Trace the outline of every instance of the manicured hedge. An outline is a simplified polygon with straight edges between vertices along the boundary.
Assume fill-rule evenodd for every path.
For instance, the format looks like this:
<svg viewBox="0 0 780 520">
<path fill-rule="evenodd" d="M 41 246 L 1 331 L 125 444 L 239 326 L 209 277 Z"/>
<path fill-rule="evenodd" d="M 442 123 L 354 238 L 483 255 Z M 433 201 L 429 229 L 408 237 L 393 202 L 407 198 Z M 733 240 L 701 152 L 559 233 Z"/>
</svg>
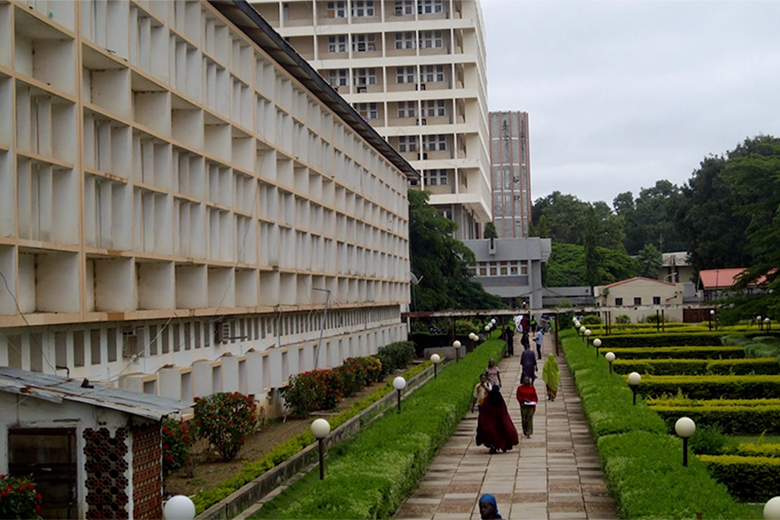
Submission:
<svg viewBox="0 0 780 520">
<path fill-rule="evenodd" d="M 572 332 L 564 332 L 562 336 L 565 355 L 575 380 L 586 416 L 596 441 L 608 488 L 616 502 L 620 518 L 643 519 L 694 519 L 699 512 L 707 519 L 746 518 L 751 515 L 742 505 L 736 504 L 723 485 L 717 483 L 708 473 L 705 466 L 693 456 L 687 469 L 681 465 L 682 440 L 668 434 L 663 420 L 640 400 L 636 406 L 631 405 L 631 393 L 623 377 L 608 374 L 608 365 L 602 357 L 596 357 L 591 349 L 585 348 Z"/>
<path fill-rule="evenodd" d="M 613 368 L 617 373 L 624 374 L 636 371 L 642 374 L 665 375 L 775 375 L 780 374 L 780 364 L 774 359 L 761 358 L 757 359 L 746 359 L 736 360 L 732 359 L 720 360 L 696 359 L 642 359 L 630 360 L 616 359 L 613 363 Z"/>
<path fill-rule="evenodd" d="M 675 346 L 673 347 L 623 348 L 615 348 L 607 349 L 601 348 L 600 353 L 603 355 L 609 351 L 613 352 L 618 360 L 658 358 L 675 359 L 699 359 L 703 358 L 716 359 L 743 359 L 745 355 L 743 347 L 737 346 Z"/>
<path fill-rule="evenodd" d="M 733 455 L 747 456 L 780 458 L 780 444 L 772 443 L 742 443 L 738 445 L 737 451 Z"/>
<path fill-rule="evenodd" d="M 724 334 L 721 332 L 704 332 L 686 333 L 656 333 L 621 335 L 599 336 L 602 342 L 602 349 L 638 347 L 664 347 L 681 345 L 692 346 L 710 346 L 720 344 L 720 337 Z"/>
<path fill-rule="evenodd" d="M 362 431 L 354 439 L 332 449 L 326 462 L 326 479 L 321 481 L 315 470 L 292 485 L 263 507 L 255 518 L 271 518 L 362 519 L 391 518 L 396 510 L 415 488 L 438 448 L 448 440 L 469 407 L 474 384 L 490 358 L 499 355 L 505 344 L 499 340 L 492 340 L 482 344 L 470 355 L 440 372 L 437 379 L 430 381 L 402 403 L 402 413 L 389 412 Z"/>
<path fill-rule="evenodd" d="M 643 375 L 639 391 L 644 396 L 655 397 L 672 396 L 680 394 L 691 399 L 717 399 L 725 397 L 735 399 L 741 399 L 780 398 L 780 375 L 740 376 L 711 375 L 707 376 L 665 376 Z"/>
<path fill-rule="evenodd" d="M 672 432 L 675 422 L 681 417 L 686 416 L 690 418 L 700 427 L 708 427 L 717 426 L 720 431 L 725 434 L 748 435 L 756 435 L 766 431 L 776 432 L 780 430 L 780 405 L 767 406 L 747 405 L 715 406 L 683 406 L 651 405 L 652 409 L 662 417 Z"/>
<path fill-rule="evenodd" d="M 744 501 L 755 502 L 763 502 L 777 495 L 780 488 L 780 459 L 773 457 L 748 457 L 728 455 L 715 456 L 709 455 L 699 456 L 718 481 L 724 483 L 734 497 Z"/>
</svg>

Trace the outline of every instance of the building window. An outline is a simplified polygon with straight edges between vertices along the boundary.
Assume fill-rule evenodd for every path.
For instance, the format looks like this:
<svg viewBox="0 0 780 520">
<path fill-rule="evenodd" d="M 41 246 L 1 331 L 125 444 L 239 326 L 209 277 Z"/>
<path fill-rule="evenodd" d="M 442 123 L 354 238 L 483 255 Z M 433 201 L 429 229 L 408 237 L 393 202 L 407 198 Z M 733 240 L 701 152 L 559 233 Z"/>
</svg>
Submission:
<svg viewBox="0 0 780 520">
<path fill-rule="evenodd" d="M 416 101 L 410 101 L 406 102 L 398 102 L 398 118 L 409 118 L 416 117 Z"/>
<path fill-rule="evenodd" d="M 355 103 L 355 108 L 358 112 L 363 118 L 368 120 L 373 119 L 378 119 L 378 114 L 377 103 Z"/>
<path fill-rule="evenodd" d="M 396 67 L 396 74 L 397 78 L 396 80 L 398 84 L 409 83 L 415 83 L 416 81 L 415 66 L 408 66 L 406 67 Z"/>
<path fill-rule="evenodd" d="M 417 136 L 399 136 L 399 152 L 417 152 Z"/>
<path fill-rule="evenodd" d="M 634 305 L 641 305 L 642 303 L 642 298 L 640 297 L 634 297 Z"/>
<path fill-rule="evenodd" d="M 448 179 L 447 170 L 442 169 L 440 170 L 424 170 L 423 174 L 425 183 L 425 185 L 432 186 L 441 185 L 443 186 L 448 184 Z"/>
<path fill-rule="evenodd" d="M 422 136 L 422 146 L 423 150 L 428 151 L 446 151 L 447 147 L 446 139 L 446 135 L 430 135 Z"/>
<path fill-rule="evenodd" d="M 411 49 L 415 49 L 415 36 L 414 32 L 400 32 L 395 34 L 395 50 Z"/>
<path fill-rule="evenodd" d="M 442 31 L 420 31 L 420 41 L 419 45 L 421 49 L 430 48 L 439 48 L 443 47 L 443 42 Z"/>
<path fill-rule="evenodd" d="M 618 306 L 622 306 L 623 304 L 623 299 L 622 297 L 620 298 L 615 298 L 615 305 Z"/>
<path fill-rule="evenodd" d="M 338 36 L 330 36 L 328 42 L 328 52 L 333 53 L 342 53 L 347 52 L 347 39 L 346 35 L 340 35 Z"/>
<path fill-rule="evenodd" d="M 329 84 L 332 86 L 348 86 L 348 73 L 347 69 L 339 69 L 337 70 L 329 70 Z"/>
<path fill-rule="evenodd" d="M 395 16 L 414 15 L 414 0 L 395 0 Z"/>
<path fill-rule="evenodd" d="M 483 264 L 482 263 L 479 267 L 479 276 L 487 276 L 487 266 Z"/>
<path fill-rule="evenodd" d="M 366 52 L 375 51 L 375 34 L 359 34 L 353 35 L 352 46 L 353 52 Z"/>
<path fill-rule="evenodd" d="M 346 12 L 346 1 L 337 1 L 333 2 L 327 2 L 327 12 L 328 18 L 346 18 Z"/>
<path fill-rule="evenodd" d="M 353 0 L 351 13 L 352 17 L 372 17 L 375 15 L 374 6 L 374 0 Z"/>
<path fill-rule="evenodd" d="M 443 0 L 418 0 L 418 14 L 437 14 L 443 12 Z"/>
<path fill-rule="evenodd" d="M 421 76 L 422 82 L 426 83 L 441 82 L 445 82 L 444 73 L 444 65 L 429 65 L 422 68 Z"/>
<path fill-rule="evenodd" d="M 661 303 L 661 298 L 657 296 L 654 296 L 653 299 L 653 304 L 656 305 L 660 305 Z"/>
<path fill-rule="evenodd" d="M 446 109 L 444 100 L 429 100 L 424 102 L 423 107 L 422 114 L 427 117 L 446 116 Z"/>
<path fill-rule="evenodd" d="M 359 68 L 353 70 L 353 85 L 377 85 L 377 80 L 375 70 L 374 68 Z"/>
</svg>

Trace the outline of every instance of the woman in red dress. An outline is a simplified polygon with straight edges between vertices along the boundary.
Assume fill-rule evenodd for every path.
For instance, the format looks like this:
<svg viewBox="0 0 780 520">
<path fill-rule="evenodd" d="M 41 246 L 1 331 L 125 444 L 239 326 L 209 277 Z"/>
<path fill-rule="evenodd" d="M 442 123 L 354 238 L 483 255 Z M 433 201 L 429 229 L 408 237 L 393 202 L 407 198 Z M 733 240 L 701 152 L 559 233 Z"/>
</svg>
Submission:
<svg viewBox="0 0 780 520">
<path fill-rule="evenodd" d="M 504 452 L 511 450 L 513 446 L 519 444 L 518 433 L 510 417 L 504 400 L 498 386 L 493 386 L 479 411 L 476 441 L 478 445 L 484 445 L 490 449 L 490 453 L 493 454 L 500 450 Z"/>
</svg>

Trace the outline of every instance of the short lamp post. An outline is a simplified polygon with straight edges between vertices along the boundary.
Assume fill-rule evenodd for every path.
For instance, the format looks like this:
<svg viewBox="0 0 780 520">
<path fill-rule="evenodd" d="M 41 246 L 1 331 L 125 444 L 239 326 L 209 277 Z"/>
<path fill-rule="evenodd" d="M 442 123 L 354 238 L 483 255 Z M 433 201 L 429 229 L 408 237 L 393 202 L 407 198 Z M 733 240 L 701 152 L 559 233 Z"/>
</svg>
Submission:
<svg viewBox="0 0 780 520">
<path fill-rule="evenodd" d="M 592 331 L 591 330 L 586 328 L 585 332 L 584 330 L 584 334 L 586 341 L 586 346 L 590 347 L 590 337 L 592 333 Z"/>
<path fill-rule="evenodd" d="M 601 338 L 595 338 L 592 343 L 595 348 L 596 352 L 596 356 L 598 359 L 599 353 L 599 348 L 601 347 L 602 343 L 603 342 L 599 339 Z"/>
<path fill-rule="evenodd" d="M 401 413 L 401 396 L 402 392 L 406 385 L 406 381 L 403 377 L 399 376 L 393 380 L 393 386 L 397 392 L 397 407 L 398 413 Z"/>
<path fill-rule="evenodd" d="M 586 327 L 583 325 L 582 324 L 579 328 L 579 332 L 584 342 L 585 337 L 585 333 Z"/>
<path fill-rule="evenodd" d="M 456 339 L 453 343 L 453 348 L 454 346 L 455 352 L 456 362 L 459 362 L 460 353 L 460 349 L 462 345 L 460 341 Z"/>
<path fill-rule="evenodd" d="M 431 355 L 430 360 L 432 363 L 434 367 L 434 376 L 436 379 L 437 375 L 437 370 L 438 364 L 440 364 L 442 360 L 441 356 L 435 353 Z"/>
<path fill-rule="evenodd" d="M 194 503 L 189 497 L 182 495 L 177 495 L 168 500 L 163 509 L 163 516 L 165 520 L 191 520 L 195 518 L 196 510 Z"/>
<path fill-rule="evenodd" d="M 478 343 L 479 337 L 476 333 L 472 332 L 469 335 L 469 339 L 471 339 L 476 345 L 477 341 Z"/>
<path fill-rule="evenodd" d="M 628 382 L 630 386 L 633 393 L 633 404 L 636 405 L 636 399 L 638 391 L 638 387 L 641 382 L 641 375 L 637 372 L 633 372 L 628 375 Z"/>
<path fill-rule="evenodd" d="M 687 454 L 688 450 L 688 439 L 694 435 L 696 428 L 694 421 L 687 417 L 680 417 L 675 424 L 675 431 L 677 435 L 683 439 L 683 465 L 684 467 L 688 465 L 688 458 Z"/>
<path fill-rule="evenodd" d="M 763 515 L 765 520 L 780 520 L 780 496 L 777 496 L 770 499 L 765 505 L 763 509 Z"/>
<path fill-rule="evenodd" d="M 612 352 L 607 352 L 605 355 L 605 359 L 608 361 L 610 374 L 614 373 L 613 372 L 613 368 L 612 364 L 616 357 L 614 353 Z"/>
<path fill-rule="evenodd" d="M 712 322 L 715 312 L 714 308 L 709 311 L 709 324 L 708 324 L 710 332 L 712 329 Z"/>
<path fill-rule="evenodd" d="M 324 419 L 320 418 L 313 421 L 310 428 L 313 434 L 318 441 L 319 453 L 320 480 L 324 480 L 324 446 L 323 442 L 329 433 L 331 428 L 329 422 Z"/>
<path fill-rule="evenodd" d="M 763 323 L 762 318 L 759 314 L 756 318 L 757 325 L 758 325 L 760 330 L 763 330 Z"/>
<path fill-rule="evenodd" d="M 771 329 L 771 320 L 769 317 L 765 317 L 763 321 L 766 331 L 770 331 Z"/>
</svg>

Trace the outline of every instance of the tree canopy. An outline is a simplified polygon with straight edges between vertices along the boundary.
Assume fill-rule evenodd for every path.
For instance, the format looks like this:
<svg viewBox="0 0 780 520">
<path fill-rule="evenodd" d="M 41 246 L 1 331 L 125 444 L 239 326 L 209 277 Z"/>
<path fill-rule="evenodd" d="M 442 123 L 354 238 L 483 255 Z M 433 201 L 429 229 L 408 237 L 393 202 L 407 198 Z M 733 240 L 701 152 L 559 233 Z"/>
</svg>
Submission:
<svg viewBox="0 0 780 520">
<path fill-rule="evenodd" d="M 623 218 L 625 234 L 624 246 L 630 255 L 637 255 L 647 244 L 653 244 L 660 252 L 683 251 L 687 250 L 687 244 L 682 234 L 679 230 L 674 220 L 675 213 L 680 202 L 681 194 L 680 188 L 667 180 L 658 180 L 653 188 L 642 188 L 635 200 L 631 192 L 625 192 L 618 195 L 613 201 L 613 206 L 617 215 Z"/>
</svg>

